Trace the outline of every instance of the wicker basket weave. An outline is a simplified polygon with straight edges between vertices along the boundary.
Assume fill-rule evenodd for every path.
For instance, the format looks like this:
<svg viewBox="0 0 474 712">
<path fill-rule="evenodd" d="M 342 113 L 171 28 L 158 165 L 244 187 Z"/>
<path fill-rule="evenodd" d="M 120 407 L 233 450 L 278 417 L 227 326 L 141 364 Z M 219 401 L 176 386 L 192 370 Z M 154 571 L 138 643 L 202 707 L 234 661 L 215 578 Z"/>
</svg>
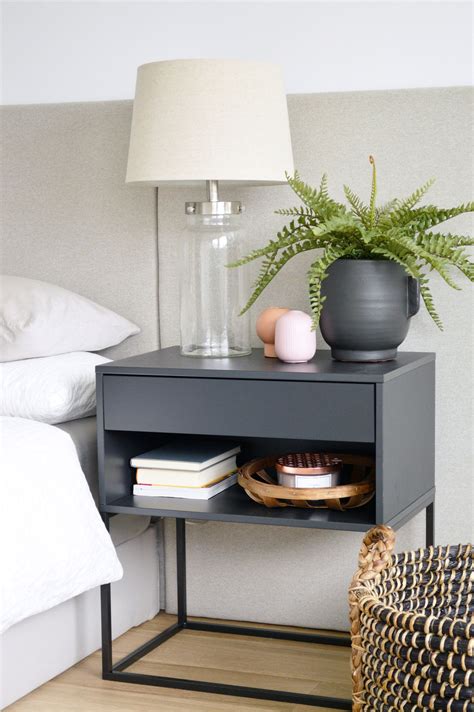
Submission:
<svg viewBox="0 0 474 712">
<path fill-rule="evenodd" d="M 391 527 L 379 526 L 367 532 L 359 556 L 359 569 L 353 579 L 349 593 L 352 643 L 353 712 L 379 712 L 427 710 L 454 712 L 474 712 L 474 582 L 472 546 L 434 547 L 392 556 L 395 536 Z"/>
<path fill-rule="evenodd" d="M 342 453 L 326 453 L 331 457 L 336 457 L 351 468 L 351 482 L 333 487 L 303 488 L 287 487 L 279 484 L 266 470 L 275 465 L 279 455 L 270 456 L 252 460 L 239 468 L 238 483 L 246 492 L 249 497 L 258 503 L 270 508 L 277 507 L 328 508 L 342 511 L 353 508 L 363 506 L 373 498 L 375 491 L 375 465 L 372 457 L 363 455 Z"/>
</svg>

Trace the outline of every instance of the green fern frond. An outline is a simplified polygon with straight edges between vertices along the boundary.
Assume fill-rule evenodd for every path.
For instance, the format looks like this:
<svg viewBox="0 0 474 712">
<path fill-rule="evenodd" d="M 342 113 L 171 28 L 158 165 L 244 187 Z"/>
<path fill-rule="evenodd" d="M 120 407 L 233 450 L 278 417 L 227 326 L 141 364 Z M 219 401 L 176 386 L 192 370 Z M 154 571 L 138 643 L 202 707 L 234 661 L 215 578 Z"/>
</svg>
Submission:
<svg viewBox="0 0 474 712">
<path fill-rule="evenodd" d="M 369 253 L 369 258 L 373 246 L 377 245 L 381 238 L 381 234 L 378 228 L 375 226 L 374 228 L 366 229 L 361 232 L 361 239 L 365 246 L 365 250 Z"/>
<path fill-rule="evenodd" d="M 398 244 L 413 254 L 413 255 L 421 260 L 432 269 L 436 270 L 446 282 L 450 286 L 454 289 L 459 290 L 460 288 L 453 280 L 450 274 L 447 260 L 432 254 L 419 245 L 410 238 L 398 231 L 391 230 L 388 234 L 390 241 L 394 244 Z"/>
<path fill-rule="evenodd" d="M 444 258 L 447 262 L 456 267 L 470 280 L 474 282 L 474 264 L 467 258 L 464 248 L 465 245 L 474 245 L 474 240 L 464 238 L 460 247 L 451 234 L 433 233 L 425 233 L 417 236 L 416 243 L 429 253 L 440 258 Z"/>
<path fill-rule="evenodd" d="M 326 173 L 324 173 L 321 179 L 320 183 L 319 194 L 324 197 L 328 199 L 329 199 L 328 188 L 328 177 Z"/>
<path fill-rule="evenodd" d="M 344 185 L 343 188 L 345 196 L 351 207 L 354 214 L 360 219 L 364 226 L 367 226 L 369 222 L 369 212 L 367 207 L 356 193 L 351 190 L 348 185 Z"/>
<path fill-rule="evenodd" d="M 429 243 L 435 245 L 441 237 L 443 242 L 446 246 L 457 247 L 463 247 L 474 246 L 474 238 L 469 236 L 452 234 L 450 233 L 440 233 L 426 232 L 420 234 L 417 239 L 432 240 L 434 241 Z"/>
<path fill-rule="evenodd" d="M 474 211 L 474 201 L 448 209 L 438 208 L 434 205 L 430 205 L 406 211 L 398 220 L 398 225 L 406 226 L 417 231 L 426 231 L 433 227 L 462 214 Z"/>
<path fill-rule="evenodd" d="M 376 166 L 374 158 L 371 154 L 369 157 L 369 161 L 372 166 L 372 180 L 370 200 L 369 207 L 369 226 L 373 227 L 375 223 L 376 198 L 377 192 L 377 185 Z"/>
<path fill-rule="evenodd" d="M 317 249 L 319 246 L 314 238 L 313 240 L 306 240 L 300 243 L 294 244 L 287 247 L 279 254 L 278 259 L 271 260 L 261 272 L 255 282 L 253 291 L 248 301 L 239 314 L 245 313 L 252 306 L 263 291 L 276 276 L 289 260 L 297 255 L 307 251 Z"/>
<path fill-rule="evenodd" d="M 350 240 L 352 236 L 361 234 L 360 225 L 350 213 L 347 213 L 343 215 L 337 215 L 316 226 L 311 228 L 312 233 L 317 237 L 321 237 L 329 235 L 333 235 L 336 242 L 338 234 L 344 241 Z"/>
<path fill-rule="evenodd" d="M 341 258 L 350 252 L 350 248 L 338 247 L 328 247 L 320 258 L 313 262 L 308 272 L 309 292 L 309 296 L 312 315 L 312 327 L 314 331 L 317 327 L 325 297 L 321 297 L 321 286 L 324 279 L 326 278 L 328 269 L 332 263 Z"/>
<path fill-rule="evenodd" d="M 293 177 L 286 173 L 287 181 L 295 193 L 306 206 L 313 210 L 313 206 L 317 205 L 319 192 L 316 189 L 312 188 L 303 181 L 301 179 L 299 174 L 296 170 Z"/>
<path fill-rule="evenodd" d="M 256 282 L 256 283 L 260 283 L 263 279 L 264 280 L 266 276 L 270 270 L 276 259 L 278 254 L 278 250 L 276 250 L 271 253 L 265 256 L 262 262 Z"/>
<path fill-rule="evenodd" d="M 403 211 L 410 210 L 416 205 L 418 204 L 421 199 L 428 191 L 435 182 L 436 178 L 431 178 L 417 189 L 408 197 L 402 200 L 397 200 L 397 212 L 402 213 Z"/>
<path fill-rule="evenodd" d="M 293 216 L 310 217 L 314 215 L 313 211 L 309 208 L 302 206 L 296 206 L 292 208 L 283 209 L 279 209 L 274 211 L 276 215 L 277 214 L 285 216 Z"/>
<path fill-rule="evenodd" d="M 306 227 L 306 220 L 300 221 L 292 220 L 289 225 L 284 227 L 277 234 L 277 240 L 270 240 L 266 246 L 254 250 L 247 255 L 234 262 L 227 265 L 230 268 L 241 266 L 249 263 L 259 258 L 264 257 L 280 250 L 294 243 L 313 237 L 310 227 Z"/>
<path fill-rule="evenodd" d="M 295 193 L 300 199 L 312 212 L 319 220 L 323 220 L 341 212 L 346 212 L 345 208 L 342 204 L 338 203 L 329 197 L 327 193 L 327 184 L 326 180 L 321 180 L 321 190 L 313 189 L 302 180 L 296 170 L 293 177 L 286 175 L 289 184 Z"/>
<path fill-rule="evenodd" d="M 397 205 L 397 199 L 393 199 L 385 204 L 379 208 L 376 208 L 376 212 L 375 219 L 376 225 L 387 225 L 390 218 L 391 213 Z"/>
<path fill-rule="evenodd" d="M 420 293 L 426 308 L 429 314 L 438 328 L 442 331 L 444 330 L 443 324 L 440 318 L 437 313 L 434 303 L 432 295 L 425 277 L 420 279 Z"/>
<path fill-rule="evenodd" d="M 416 279 L 421 279 L 422 274 L 416 263 L 416 259 L 406 249 L 401 249 L 395 245 L 390 246 L 392 247 L 385 246 L 375 247 L 373 250 L 373 254 L 379 255 L 398 264 L 406 271 L 408 275 Z"/>
<path fill-rule="evenodd" d="M 378 247 L 374 249 L 374 253 L 382 256 L 397 263 L 406 271 L 408 275 L 418 280 L 420 285 L 420 294 L 427 310 L 431 318 L 439 329 L 443 331 L 443 325 L 437 313 L 433 300 L 431 292 L 428 286 L 426 277 L 421 272 L 417 265 L 415 257 L 406 251 L 399 252 L 395 246 L 392 250 L 386 247 Z"/>
</svg>

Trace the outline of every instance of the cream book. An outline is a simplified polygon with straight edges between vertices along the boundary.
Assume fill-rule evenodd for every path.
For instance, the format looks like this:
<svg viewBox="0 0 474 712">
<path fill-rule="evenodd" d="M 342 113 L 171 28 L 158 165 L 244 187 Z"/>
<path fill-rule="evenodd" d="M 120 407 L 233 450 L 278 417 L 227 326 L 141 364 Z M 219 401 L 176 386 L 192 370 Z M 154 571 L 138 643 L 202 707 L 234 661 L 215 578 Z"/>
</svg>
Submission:
<svg viewBox="0 0 474 712">
<path fill-rule="evenodd" d="M 211 486 L 194 488 L 184 487 L 175 487 L 134 484 L 133 491 L 134 495 L 154 497 L 166 497 L 207 500 L 234 485 L 237 481 L 237 475 L 236 473 L 224 478 Z"/>
<path fill-rule="evenodd" d="M 135 468 L 143 468 L 162 469 L 200 472 L 240 452 L 240 447 L 234 444 L 224 443 L 220 440 L 201 438 L 197 439 L 176 440 L 166 445 L 133 457 L 130 461 L 131 466 Z"/>
<path fill-rule="evenodd" d="M 136 483 L 146 485 L 172 486 L 189 487 L 204 487 L 214 483 L 222 478 L 226 475 L 236 470 L 236 457 L 235 455 L 205 469 L 198 471 L 156 468 L 148 468 L 138 467 L 136 473 Z"/>
</svg>

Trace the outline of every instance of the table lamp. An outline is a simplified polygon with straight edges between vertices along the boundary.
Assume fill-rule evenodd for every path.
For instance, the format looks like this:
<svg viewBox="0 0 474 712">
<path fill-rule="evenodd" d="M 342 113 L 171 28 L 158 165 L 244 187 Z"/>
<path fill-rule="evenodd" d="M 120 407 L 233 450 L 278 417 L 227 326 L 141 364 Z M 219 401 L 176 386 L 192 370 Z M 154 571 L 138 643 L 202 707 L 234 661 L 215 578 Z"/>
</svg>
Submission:
<svg viewBox="0 0 474 712">
<path fill-rule="evenodd" d="M 192 59 L 154 62 L 138 67 L 126 181 L 135 184 L 158 186 L 207 186 L 207 200 L 185 203 L 187 226 L 178 247 L 181 251 L 180 306 L 181 354 L 190 356 L 223 358 L 250 354 L 249 314 L 238 315 L 248 296 L 244 270 L 230 269 L 225 266 L 241 257 L 245 249 L 241 220 L 242 206 L 240 202 L 220 199 L 219 186 L 235 186 L 272 185 L 286 182 L 285 173 L 294 171 L 286 100 L 280 68 L 269 63 L 233 60 Z"/>
</svg>

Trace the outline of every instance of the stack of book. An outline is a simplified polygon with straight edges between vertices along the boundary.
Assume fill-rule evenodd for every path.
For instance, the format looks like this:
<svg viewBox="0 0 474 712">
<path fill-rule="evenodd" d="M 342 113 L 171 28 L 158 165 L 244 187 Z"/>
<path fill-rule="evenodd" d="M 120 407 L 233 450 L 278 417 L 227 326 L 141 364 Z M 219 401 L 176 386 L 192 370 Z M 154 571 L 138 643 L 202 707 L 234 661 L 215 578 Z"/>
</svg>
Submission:
<svg viewBox="0 0 474 712">
<path fill-rule="evenodd" d="M 136 483 L 133 488 L 133 495 L 159 497 L 172 497 L 207 500 L 236 483 L 237 477 L 236 455 L 240 452 L 240 446 L 213 440 L 202 440 L 196 441 L 176 441 L 132 458 L 130 462 L 131 466 L 136 469 Z"/>
</svg>

